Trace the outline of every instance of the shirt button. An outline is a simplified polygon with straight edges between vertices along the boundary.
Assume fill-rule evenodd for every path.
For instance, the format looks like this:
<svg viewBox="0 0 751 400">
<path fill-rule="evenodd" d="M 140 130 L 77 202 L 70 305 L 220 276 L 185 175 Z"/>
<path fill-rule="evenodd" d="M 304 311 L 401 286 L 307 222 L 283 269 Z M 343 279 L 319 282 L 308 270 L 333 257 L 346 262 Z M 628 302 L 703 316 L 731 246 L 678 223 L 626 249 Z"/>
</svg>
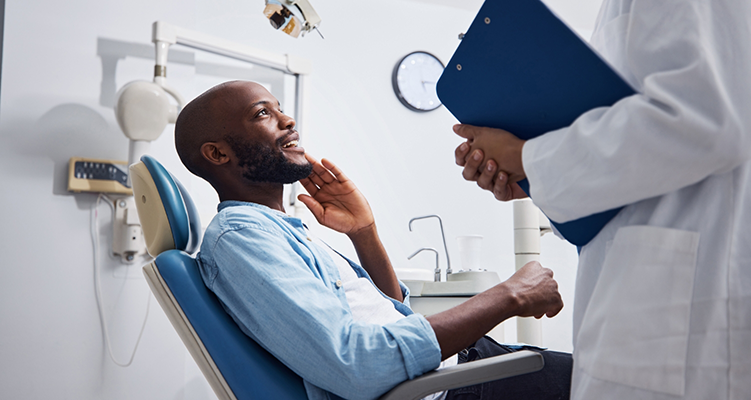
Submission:
<svg viewBox="0 0 751 400">
<path fill-rule="evenodd" d="M 337 288 L 341 288 L 343 284 L 341 280 L 337 280 L 336 283 L 335 282 Z"/>
</svg>

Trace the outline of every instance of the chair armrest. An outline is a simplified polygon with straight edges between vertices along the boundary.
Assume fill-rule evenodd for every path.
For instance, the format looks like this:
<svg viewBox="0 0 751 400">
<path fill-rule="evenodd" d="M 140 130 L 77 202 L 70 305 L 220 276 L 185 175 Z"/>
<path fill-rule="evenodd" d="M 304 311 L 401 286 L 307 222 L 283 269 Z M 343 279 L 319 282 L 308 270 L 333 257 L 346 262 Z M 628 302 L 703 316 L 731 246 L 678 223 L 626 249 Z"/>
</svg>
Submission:
<svg viewBox="0 0 751 400">
<path fill-rule="evenodd" d="M 382 396 L 379 400 L 417 400 L 436 392 L 453 389 L 538 371 L 544 367 L 544 361 L 542 355 L 536 352 L 525 350 L 469 362 L 429 372 L 417 378 L 403 382 Z"/>
</svg>

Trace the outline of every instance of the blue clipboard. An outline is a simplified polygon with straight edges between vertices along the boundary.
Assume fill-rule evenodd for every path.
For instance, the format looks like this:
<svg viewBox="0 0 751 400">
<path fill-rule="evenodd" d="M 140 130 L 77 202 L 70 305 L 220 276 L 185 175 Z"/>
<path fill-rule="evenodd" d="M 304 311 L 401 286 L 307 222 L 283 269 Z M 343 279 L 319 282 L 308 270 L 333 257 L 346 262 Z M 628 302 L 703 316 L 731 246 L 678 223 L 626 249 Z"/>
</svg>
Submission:
<svg viewBox="0 0 751 400">
<path fill-rule="evenodd" d="M 622 99 L 637 92 L 575 33 L 539 0 L 489 0 L 484 3 L 437 83 L 437 93 L 442 103 L 461 123 L 504 129 L 526 140 L 571 125 L 581 114 L 598 107 L 610 106 Z M 618 208 L 564 223 L 551 222 L 570 243 L 579 246 L 585 245 L 619 212 Z M 529 184 L 526 179 L 518 183 L 528 195 Z"/>
</svg>

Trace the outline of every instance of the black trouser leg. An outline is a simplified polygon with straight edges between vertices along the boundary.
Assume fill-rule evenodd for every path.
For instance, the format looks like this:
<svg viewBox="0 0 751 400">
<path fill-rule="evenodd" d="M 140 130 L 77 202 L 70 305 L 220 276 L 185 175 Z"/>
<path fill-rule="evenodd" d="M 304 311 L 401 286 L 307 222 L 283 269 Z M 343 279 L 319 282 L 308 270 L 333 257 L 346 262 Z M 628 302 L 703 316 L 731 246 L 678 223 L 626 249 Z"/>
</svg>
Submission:
<svg viewBox="0 0 751 400">
<path fill-rule="evenodd" d="M 498 399 L 551 400 L 569 399 L 572 368 L 573 363 L 571 354 L 552 351 L 544 351 L 531 347 L 522 349 L 540 352 L 544 358 L 545 364 L 544 368 L 540 371 L 485 383 L 452 390 L 447 393 L 447 400 L 494 400 Z M 459 363 L 467 362 L 513 352 L 517 350 L 497 343 L 486 336 L 478 341 L 459 356 Z"/>
</svg>

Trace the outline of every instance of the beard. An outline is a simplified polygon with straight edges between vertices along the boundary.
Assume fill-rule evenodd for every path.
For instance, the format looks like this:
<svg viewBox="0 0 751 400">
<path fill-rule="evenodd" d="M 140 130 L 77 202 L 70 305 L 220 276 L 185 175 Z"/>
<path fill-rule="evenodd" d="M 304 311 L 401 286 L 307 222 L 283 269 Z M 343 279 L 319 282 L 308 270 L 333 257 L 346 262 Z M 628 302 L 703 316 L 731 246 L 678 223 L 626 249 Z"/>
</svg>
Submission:
<svg viewBox="0 0 751 400">
<path fill-rule="evenodd" d="M 314 167 L 307 160 L 305 164 L 296 164 L 288 160 L 284 155 L 282 151 L 263 144 L 253 144 L 240 142 L 231 137 L 227 137 L 226 140 L 238 158 L 238 165 L 243 168 L 243 177 L 252 182 L 262 182 L 288 184 L 292 183 L 309 176 Z M 277 146 L 281 146 L 284 136 L 277 141 Z"/>
</svg>

